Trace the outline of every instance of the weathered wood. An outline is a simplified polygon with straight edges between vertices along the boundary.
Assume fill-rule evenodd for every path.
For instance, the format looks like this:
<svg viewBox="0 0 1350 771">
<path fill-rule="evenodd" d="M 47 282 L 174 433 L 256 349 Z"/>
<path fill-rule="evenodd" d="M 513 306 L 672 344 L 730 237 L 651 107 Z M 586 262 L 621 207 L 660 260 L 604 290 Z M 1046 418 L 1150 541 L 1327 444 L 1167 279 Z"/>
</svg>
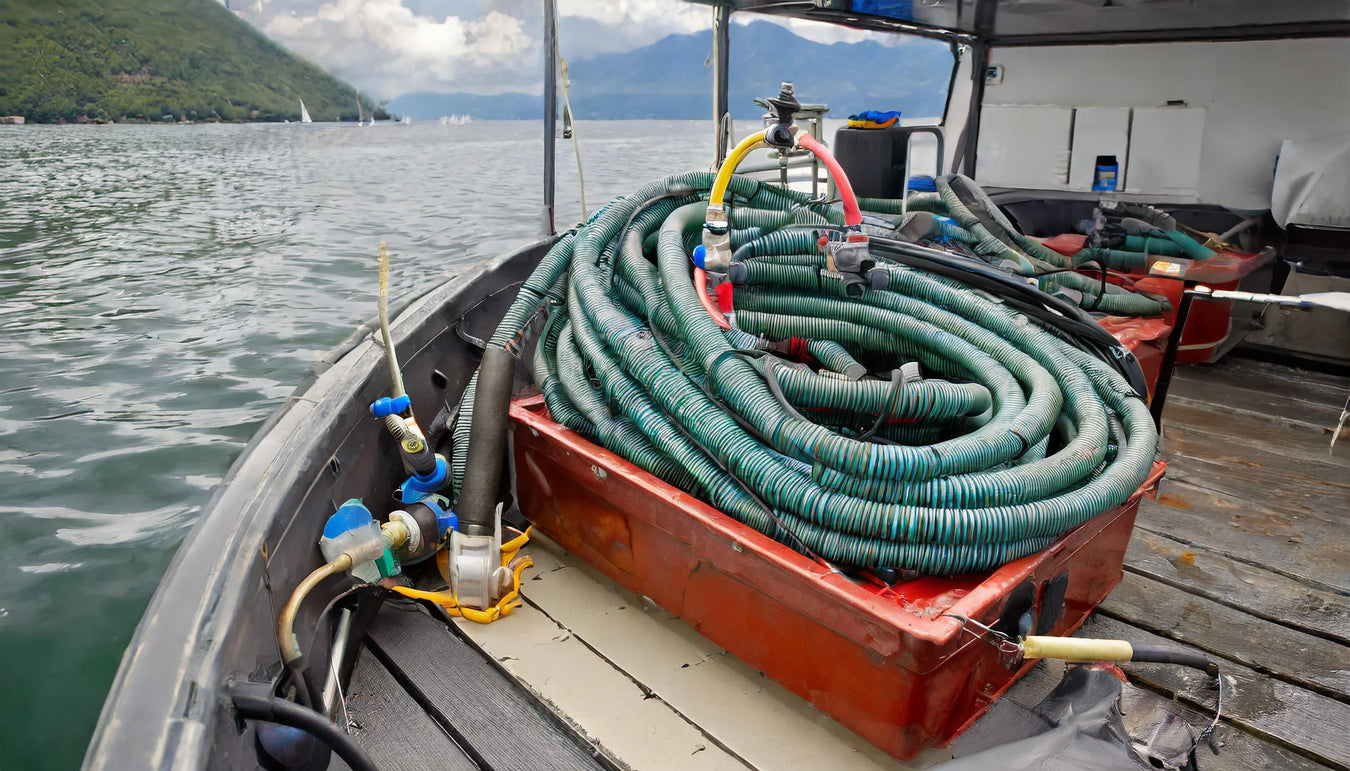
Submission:
<svg viewBox="0 0 1350 771">
<path fill-rule="evenodd" d="M 1235 356 L 1231 356 L 1216 365 L 1185 366 L 1178 369 L 1177 377 L 1182 380 L 1203 382 L 1213 381 L 1260 392 L 1287 392 L 1291 397 L 1313 402 L 1334 401 L 1337 395 L 1343 402 L 1350 385 L 1350 377 Z"/>
<path fill-rule="evenodd" d="M 383 768 L 434 771 L 476 771 L 477 767 L 404 690 L 369 651 L 362 651 L 347 689 L 348 715 L 352 725 L 352 738 Z M 338 760 L 331 768 L 347 768 Z"/>
<path fill-rule="evenodd" d="M 1334 528 L 1312 519 L 1294 520 L 1287 514 L 1270 509 L 1259 503 L 1165 479 L 1157 501 L 1146 500 L 1141 503 L 1137 524 L 1142 530 L 1169 536 L 1186 544 L 1201 545 L 1235 560 L 1263 567 L 1333 593 L 1350 594 L 1350 565 L 1344 528 Z"/>
<path fill-rule="evenodd" d="M 1315 461 L 1327 459 L 1330 435 L 1322 430 L 1334 427 L 1335 421 L 1325 426 L 1303 426 L 1297 429 L 1261 413 L 1246 411 L 1231 405 L 1214 404 L 1204 401 L 1169 396 L 1164 416 L 1164 430 L 1170 425 L 1179 424 L 1192 431 L 1202 432 L 1216 437 L 1218 441 L 1236 444 L 1257 444 L 1268 447 L 1276 446 L 1292 459 L 1299 458 Z"/>
<path fill-rule="evenodd" d="M 1189 371 L 1186 375 L 1175 378 L 1169 393 L 1169 401 L 1174 396 L 1193 401 L 1236 408 L 1248 413 L 1264 415 L 1271 420 L 1297 428 L 1317 429 L 1334 425 L 1347 396 L 1350 392 L 1350 385 L 1340 388 L 1321 385 L 1300 389 L 1274 379 L 1262 380 L 1253 377 L 1241 384 L 1232 382 L 1229 371 L 1220 371 L 1198 377 Z"/>
<path fill-rule="evenodd" d="M 1126 556 L 1125 571 L 1142 575 L 1271 621 L 1350 646 L 1350 601 L 1345 596 L 1321 590 L 1264 568 L 1236 561 L 1201 546 L 1188 545 L 1167 536 L 1135 529 Z"/>
<path fill-rule="evenodd" d="M 384 608 L 369 634 L 376 650 L 394 661 L 409 681 L 400 684 L 420 691 L 459 734 L 472 740 L 472 748 L 494 767 L 567 770 L 603 767 L 570 729 L 563 725 L 518 684 L 487 662 L 479 651 L 451 632 L 443 623 L 423 613 Z"/>
<path fill-rule="evenodd" d="M 1238 439 L 1194 432 L 1185 426 L 1168 425 L 1167 429 L 1168 441 L 1166 449 L 1170 464 L 1168 478 L 1180 481 L 1319 520 L 1338 527 L 1345 527 L 1344 515 L 1350 510 L 1350 454 L 1343 458 L 1328 457 L 1291 459 L 1284 452 L 1282 446 L 1265 443 L 1241 443 Z"/>
<path fill-rule="evenodd" d="M 1246 613 L 1133 573 L 1126 573 L 1122 581 L 1098 608 L 1099 612 L 1176 641 L 1184 642 L 1215 655 L 1239 662 L 1282 681 L 1302 686 L 1343 701 L 1350 700 L 1350 650 L 1343 645 L 1310 635 L 1254 617 Z"/>
<path fill-rule="evenodd" d="M 1224 718 L 1234 725 L 1333 768 L 1350 769 L 1350 706 L 1301 687 L 1282 682 L 1235 662 L 1221 661 L 1221 672 L 1225 680 Z M 1203 711 L 1214 709 L 1215 693 L 1211 678 L 1199 671 L 1174 665 L 1127 664 L 1122 667 L 1130 676 L 1132 681 L 1180 700 Z M 1076 635 L 1083 637 L 1125 639 L 1137 644 L 1170 645 L 1189 650 L 1195 649 L 1114 619 L 1094 614 Z"/>
</svg>

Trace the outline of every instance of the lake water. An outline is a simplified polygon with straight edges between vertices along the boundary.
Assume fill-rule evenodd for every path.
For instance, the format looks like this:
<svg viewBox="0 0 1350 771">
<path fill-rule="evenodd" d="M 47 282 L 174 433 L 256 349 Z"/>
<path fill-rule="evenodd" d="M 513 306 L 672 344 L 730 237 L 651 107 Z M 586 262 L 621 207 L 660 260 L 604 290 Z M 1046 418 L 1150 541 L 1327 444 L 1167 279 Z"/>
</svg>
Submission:
<svg viewBox="0 0 1350 771">
<path fill-rule="evenodd" d="M 463 126 L 387 125 L 0 126 L 0 687 L 0 769 L 66 768 L 78 766 L 125 646 L 177 545 L 242 447 L 315 360 L 375 311 L 377 245 L 390 245 L 394 295 L 423 290 L 477 262 L 541 234 L 541 125 L 527 122 L 486 122 Z M 710 165 L 712 132 L 707 122 L 580 123 L 588 205 L 595 207 L 651 178 Z M 559 142 L 559 224 L 579 217 L 577 173 L 570 142 Z"/>
</svg>

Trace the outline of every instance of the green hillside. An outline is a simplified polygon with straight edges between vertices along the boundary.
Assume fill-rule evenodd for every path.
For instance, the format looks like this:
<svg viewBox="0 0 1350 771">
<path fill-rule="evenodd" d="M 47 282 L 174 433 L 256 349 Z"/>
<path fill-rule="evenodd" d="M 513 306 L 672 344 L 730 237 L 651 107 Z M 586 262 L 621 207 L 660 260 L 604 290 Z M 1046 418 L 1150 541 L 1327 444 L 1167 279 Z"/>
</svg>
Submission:
<svg viewBox="0 0 1350 771">
<path fill-rule="evenodd" d="M 356 93 L 352 87 L 280 47 L 214 0 L 0 0 L 0 115 L 21 115 L 32 122 L 134 120 L 298 120 L 300 98 L 316 121 L 356 118 Z"/>
</svg>

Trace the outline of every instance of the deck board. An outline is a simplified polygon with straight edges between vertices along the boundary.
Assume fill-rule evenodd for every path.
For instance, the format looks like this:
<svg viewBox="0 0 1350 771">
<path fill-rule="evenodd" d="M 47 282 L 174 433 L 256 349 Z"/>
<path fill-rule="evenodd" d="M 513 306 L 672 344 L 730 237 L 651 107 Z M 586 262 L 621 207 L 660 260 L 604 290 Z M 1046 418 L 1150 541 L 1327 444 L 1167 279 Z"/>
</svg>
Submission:
<svg viewBox="0 0 1350 771">
<path fill-rule="evenodd" d="M 406 769 L 410 771 L 476 771 L 477 767 L 445 733 L 399 685 L 379 661 L 366 649 L 359 655 L 346 696 L 351 735 L 367 754 L 389 768 Z M 334 757 L 330 770 L 347 769 L 346 764 Z"/>
<path fill-rule="evenodd" d="M 1350 570 L 1344 528 L 1316 527 L 1309 538 L 1309 529 L 1285 512 L 1254 501 L 1198 488 L 1183 482 L 1165 479 L 1157 501 L 1143 501 L 1139 511 L 1137 527 L 1147 532 L 1168 536 L 1188 545 L 1202 546 L 1242 563 L 1266 568 L 1300 582 L 1340 595 L 1350 594 Z"/>
<path fill-rule="evenodd" d="M 1200 649 L 1219 662 L 1230 686 L 1224 711 L 1228 742 L 1239 749 L 1239 762 L 1283 768 L 1308 763 L 1350 769 L 1350 527 L 1350 447 L 1332 456 L 1328 451 L 1330 432 L 1350 391 L 1350 379 L 1235 358 L 1216 365 L 1179 369 L 1164 421 L 1168 474 L 1157 501 L 1144 501 L 1126 559 L 1124 580 L 1078 634 Z M 1174 667 L 1139 664 L 1124 667 L 1135 684 L 1198 715 L 1213 707 L 1213 692 L 1203 674 Z M 1223 767 L 1224 761 L 1202 756 L 1202 767 Z"/>
<path fill-rule="evenodd" d="M 396 663 L 395 679 L 426 707 L 431 706 L 441 718 L 436 722 L 472 742 L 472 750 L 493 768 L 516 768 L 569 770 L 604 767 L 596 758 L 594 748 L 585 745 L 573 731 L 510 678 L 491 665 L 476 647 L 467 643 L 442 623 L 420 611 L 398 610 L 385 606 L 369 634 L 367 645 L 387 668 Z"/>
<path fill-rule="evenodd" d="M 1285 626 L 1346 645 L 1350 645 L 1350 607 L 1343 596 L 1314 587 L 1265 568 L 1236 561 L 1204 547 L 1188 545 L 1166 536 L 1137 529 L 1132 536 L 1126 559 L 1126 571 L 1182 588 L 1191 593 Z"/>
<path fill-rule="evenodd" d="M 1300 632 L 1213 601 L 1180 588 L 1158 582 L 1131 572 L 1099 607 L 1098 612 L 1116 619 L 1128 620 L 1133 625 L 1174 641 L 1191 644 L 1211 654 L 1244 664 L 1280 680 L 1312 690 L 1341 701 L 1350 701 L 1350 673 L 1344 645 Z"/>
</svg>

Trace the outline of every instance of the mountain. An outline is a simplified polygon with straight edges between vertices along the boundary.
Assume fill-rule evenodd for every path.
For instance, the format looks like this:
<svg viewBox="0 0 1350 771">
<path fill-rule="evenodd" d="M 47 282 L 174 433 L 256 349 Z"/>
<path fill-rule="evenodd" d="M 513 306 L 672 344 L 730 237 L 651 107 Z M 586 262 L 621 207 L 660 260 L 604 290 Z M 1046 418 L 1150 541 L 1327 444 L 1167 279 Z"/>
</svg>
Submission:
<svg viewBox="0 0 1350 771">
<path fill-rule="evenodd" d="M 274 43 L 214 0 L 0 0 L 0 115 L 23 115 L 31 122 L 132 120 L 298 120 L 301 98 L 316 120 L 355 119 L 357 94 L 352 87 Z"/>
<path fill-rule="evenodd" d="M 914 37 L 897 46 L 874 42 L 820 44 L 798 36 L 781 25 L 760 21 L 732 28 L 729 97 L 734 117 L 756 119 L 764 111 L 753 106 L 753 97 L 776 95 L 781 81 L 793 81 L 800 101 L 828 104 L 835 118 L 868 109 L 899 110 L 909 117 L 942 116 L 953 62 L 948 47 L 940 42 Z M 570 63 L 571 103 L 576 117 L 586 119 L 706 119 L 711 113 L 712 72 L 704 63 L 710 58 L 712 41 L 710 32 L 669 36 L 643 48 L 620 54 L 606 54 Z M 477 118 L 535 118 L 542 113 L 542 97 L 523 94 L 440 94 L 421 92 L 398 97 L 389 104 L 390 111 L 421 119 L 466 112 Z"/>
</svg>

